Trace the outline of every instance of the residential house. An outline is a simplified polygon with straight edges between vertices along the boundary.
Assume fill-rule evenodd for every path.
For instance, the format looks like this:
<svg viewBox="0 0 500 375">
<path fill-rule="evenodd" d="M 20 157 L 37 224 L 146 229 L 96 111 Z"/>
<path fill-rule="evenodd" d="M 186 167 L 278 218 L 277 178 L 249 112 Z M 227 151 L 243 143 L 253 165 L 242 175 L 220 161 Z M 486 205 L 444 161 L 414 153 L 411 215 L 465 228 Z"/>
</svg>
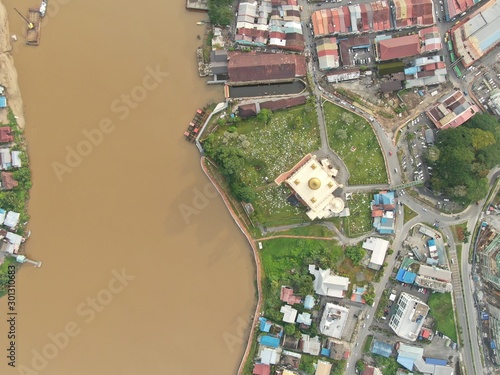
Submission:
<svg viewBox="0 0 500 375">
<path fill-rule="evenodd" d="M 290 306 L 291 305 L 285 305 L 281 307 L 280 312 L 284 314 L 283 319 L 284 322 L 289 323 L 295 323 L 298 311 Z"/>
<path fill-rule="evenodd" d="M 330 375 L 332 367 L 332 364 L 329 362 L 319 360 L 316 368 L 315 375 Z"/>
<path fill-rule="evenodd" d="M 20 215 L 21 214 L 13 211 L 9 211 L 6 216 L 2 224 L 8 227 L 12 230 L 14 230 L 17 226 L 19 223 Z"/>
<path fill-rule="evenodd" d="M 315 303 L 314 297 L 310 295 L 307 295 L 304 300 L 304 308 L 308 309 L 312 309 L 314 307 Z"/>
<path fill-rule="evenodd" d="M 376 367 L 374 367 L 366 365 L 364 371 L 363 369 L 362 375 L 382 375 L 382 372 Z"/>
<path fill-rule="evenodd" d="M 13 176 L 12 172 L 1 172 L 1 188 L 4 190 L 11 190 L 16 187 L 18 186 L 18 181 L 16 181 L 13 177 Z"/>
<path fill-rule="evenodd" d="M 375 339 L 374 339 L 372 344 L 371 353 L 375 354 L 388 358 L 391 356 L 394 348 L 391 344 Z"/>
<path fill-rule="evenodd" d="M 12 158 L 10 149 L 6 148 L 0 148 L 0 160 L 1 164 L 0 166 L 2 170 L 4 170 L 9 169 L 12 165 Z"/>
<path fill-rule="evenodd" d="M 395 200 L 394 191 L 382 191 L 379 193 L 374 195 L 374 199 L 371 203 L 371 208 L 372 216 L 374 221 L 372 226 L 381 234 L 394 234 L 395 230 L 395 211 L 396 205 Z"/>
<path fill-rule="evenodd" d="M 270 375 L 271 373 L 271 368 L 269 364 L 257 363 L 259 364 L 255 364 L 253 370 L 252 374 L 255 375 Z"/>
<path fill-rule="evenodd" d="M 14 139 L 11 128 L 7 126 L 3 126 L 5 127 L 0 127 L 0 143 L 8 143 L 13 141 Z"/>
<path fill-rule="evenodd" d="M 301 297 L 297 296 L 294 295 L 294 292 L 292 288 L 286 286 L 282 286 L 281 289 L 280 296 L 280 300 L 290 305 L 297 304 L 301 302 Z"/>
<path fill-rule="evenodd" d="M 319 355 L 321 350 L 321 343 L 318 336 L 316 336 L 313 338 L 306 334 L 302 334 L 300 345 L 301 348 L 304 353 L 314 355 Z"/>
<path fill-rule="evenodd" d="M 297 323 L 298 323 L 304 326 L 310 326 L 312 323 L 311 313 L 303 312 L 297 316 Z"/>
</svg>

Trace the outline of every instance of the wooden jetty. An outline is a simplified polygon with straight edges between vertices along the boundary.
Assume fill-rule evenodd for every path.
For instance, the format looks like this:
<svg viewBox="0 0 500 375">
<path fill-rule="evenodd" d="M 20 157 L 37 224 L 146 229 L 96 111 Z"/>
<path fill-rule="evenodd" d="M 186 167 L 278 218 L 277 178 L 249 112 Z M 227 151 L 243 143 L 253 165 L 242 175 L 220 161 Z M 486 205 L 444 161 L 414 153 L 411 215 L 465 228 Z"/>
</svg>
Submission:
<svg viewBox="0 0 500 375">
<path fill-rule="evenodd" d="M 201 109 L 198 109 L 193 119 L 188 126 L 187 130 L 184 133 L 184 135 L 188 141 L 193 142 L 195 141 L 198 134 L 198 133 L 207 119 L 209 115 L 209 112 Z"/>
<path fill-rule="evenodd" d="M 38 46 L 40 42 L 41 24 L 41 20 L 42 16 L 40 10 L 33 8 L 29 8 L 28 17 L 29 22 L 27 28 L 27 33 L 26 44 L 31 45 Z"/>
</svg>

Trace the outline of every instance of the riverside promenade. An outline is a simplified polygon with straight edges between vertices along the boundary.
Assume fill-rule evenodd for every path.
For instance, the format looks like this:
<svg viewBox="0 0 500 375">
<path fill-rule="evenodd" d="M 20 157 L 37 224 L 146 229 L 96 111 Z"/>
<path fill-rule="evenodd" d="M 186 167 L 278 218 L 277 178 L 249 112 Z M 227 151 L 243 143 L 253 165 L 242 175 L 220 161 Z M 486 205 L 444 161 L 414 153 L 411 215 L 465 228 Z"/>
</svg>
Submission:
<svg viewBox="0 0 500 375">
<path fill-rule="evenodd" d="M 202 169 L 220 195 L 225 205 L 235 222 L 247 239 L 252 249 L 256 266 L 256 279 L 258 298 L 247 343 L 245 351 L 239 366 L 237 374 L 242 375 L 244 367 L 250 353 L 253 342 L 253 333 L 256 326 L 257 326 L 261 311 L 263 299 L 262 295 L 261 264 L 256 244 L 251 235 L 246 228 L 244 224 L 232 208 L 230 200 L 226 195 L 223 190 L 210 173 L 206 165 L 206 162 L 211 162 L 203 155 L 200 162 Z"/>
</svg>

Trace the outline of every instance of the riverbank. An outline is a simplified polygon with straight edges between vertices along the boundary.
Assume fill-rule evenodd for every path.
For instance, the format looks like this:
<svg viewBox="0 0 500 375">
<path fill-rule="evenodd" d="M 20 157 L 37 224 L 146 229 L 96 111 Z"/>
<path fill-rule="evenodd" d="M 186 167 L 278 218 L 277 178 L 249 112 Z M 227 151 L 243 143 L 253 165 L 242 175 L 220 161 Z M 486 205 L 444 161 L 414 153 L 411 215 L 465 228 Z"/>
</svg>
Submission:
<svg viewBox="0 0 500 375">
<path fill-rule="evenodd" d="M 17 122 L 21 130 L 23 130 L 25 126 L 24 108 L 19 86 L 18 83 L 18 75 L 14 63 L 14 59 L 10 52 L 12 52 L 11 37 L 8 20 L 7 11 L 1 0 L 0 1 L 0 85 L 5 86 L 5 95 L 7 98 L 7 103 L 16 117 Z M 8 123 L 7 115 L 8 111 L 3 109 L 0 113 L 0 123 Z"/>
<path fill-rule="evenodd" d="M 258 251 L 255 241 L 247 229 L 244 223 L 243 224 L 234 211 L 229 200 L 224 191 L 219 185 L 211 174 L 206 165 L 207 160 L 203 155 L 200 163 L 204 173 L 209 179 L 221 197 L 228 211 L 239 228 L 246 238 L 251 247 L 253 252 L 256 270 L 257 301 L 250 329 L 248 334 L 248 338 L 246 348 L 239 366 L 237 374 L 242 375 L 249 356 L 251 352 L 252 347 L 255 343 L 252 337 L 254 330 L 258 323 L 258 319 L 260 316 L 263 302 L 262 289 L 262 268 Z"/>
</svg>

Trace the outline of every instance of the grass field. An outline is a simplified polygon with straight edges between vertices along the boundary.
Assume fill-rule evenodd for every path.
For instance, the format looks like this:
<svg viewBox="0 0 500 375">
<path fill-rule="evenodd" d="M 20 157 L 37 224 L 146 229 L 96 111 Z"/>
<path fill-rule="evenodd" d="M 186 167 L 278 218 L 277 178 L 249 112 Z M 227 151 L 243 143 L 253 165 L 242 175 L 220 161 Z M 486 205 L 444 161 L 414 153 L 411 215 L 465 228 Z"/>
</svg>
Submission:
<svg viewBox="0 0 500 375">
<path fill-rule="evenodd" d="M 430 308 L 430 315 L 435 319 L 436 325 L 436 329 L 441 332 L 455 342 L 457 342 L 457 338 L 455 322 L 452 304 L 451 295 L 450 293 L 432 293 L 428 301 L 428 304 Z"/>
<path fill-rule="evenodd" d="M 305 236 L 331 238 L 336 234 L 324 226 L 320 225 L 309 225 L 307 226 L 294 228 L 278 233 L 281 234 L 286 235 Z"/>
<path fill-rule="evenodd" d="M 370 204 L 373 198 L 373 193 L 354 193 L 348 202 L 348 206 L 350 210 L 350 216 L 345 219 L 346 236 L 355 237 L 365 233 L 369 232 L 373 229 L 372 222 Z"/>
<path fill-rule="evenodd" d="M 384 159 L 379 144 L 370 124 L 363 118 L 340 107 L 328 102 L 324 104 L 324 110 L 328 133 L 330 147 L 342 158 L 348 169 L 350 174 L 349 184 L 353 185 L 358 184 L 370 184 L 387 183 L 387 176 Z"/>
<path fill-rule="evenodd" d="M 404 222 L 405 224 L 413 218 L 417 216 L 418 214 L 409 207 L 405 205 L 404 208 Z"/>
<path fill-rule="evenodd" d="M 373 336 L 372 335 L 368 335 L 366 338 L 366 340 L 363 347 L 363 351 L 364 353 L 368 353 L 370 350 L 371 345 L 373 340 Z"/>
</svg>

